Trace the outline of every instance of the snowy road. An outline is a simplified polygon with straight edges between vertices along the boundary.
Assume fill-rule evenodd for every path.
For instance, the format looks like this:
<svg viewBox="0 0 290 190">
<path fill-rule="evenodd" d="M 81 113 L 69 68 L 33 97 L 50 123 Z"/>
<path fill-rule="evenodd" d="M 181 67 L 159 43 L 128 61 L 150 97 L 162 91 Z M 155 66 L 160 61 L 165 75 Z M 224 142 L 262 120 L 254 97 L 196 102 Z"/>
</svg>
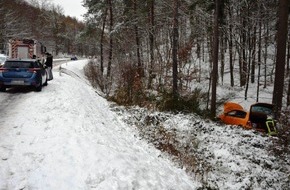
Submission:
<svg viewBox="0 0 290 190">
<path fill-rule="evenodd" d="M 138 138 L 135 131 L 123 123 L 109 108 L 109 103 L 98 95 L 83 77 L 82 69 L 86 62 L 85 60 L 70 62 L 62 66 L 81 77 L 59 74 L 56 68 L 54 72 L 54 80 L 49 82 L 48 86 L 43 88 L 42 92 L 35 92 L 28 89 L 12 90 L 0 94 L 0 189 L 46 189 L 50 190 L 61 189 L 85 189 L 112 190 L 117 189 L 123 190 L 138 189 L 175 190 L 179 189 L 186 190 L 196 189 L 199 185 L 183 171 L 175 166 L 169 161 L 159 157 L 160 152 Z"/>
</svg>

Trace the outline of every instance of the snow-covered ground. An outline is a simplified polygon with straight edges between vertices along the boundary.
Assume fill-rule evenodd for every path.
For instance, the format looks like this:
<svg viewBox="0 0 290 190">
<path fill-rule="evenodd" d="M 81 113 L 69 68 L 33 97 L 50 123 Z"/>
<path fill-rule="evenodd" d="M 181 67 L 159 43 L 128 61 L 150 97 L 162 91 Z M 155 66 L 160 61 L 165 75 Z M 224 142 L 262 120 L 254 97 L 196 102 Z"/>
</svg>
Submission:
<svg viewBox="0 0 290 190">
<path fill-rule="evenodd" d="M 284 160 L 271 155 L 268 149 L 271 144 L 272 137 L 235 127 L 220 125 L 202 119 L 195 115 L 176 114 L 153 112 L 140 108 L 127 108 L 114 105 L 98 95 L 98 91 L 90 86 L 83 73 L 83 68 L 87 61 L 81 60 L 61 64 L 62 73 L 58 73 L 58 68 L 54 68 L 54 80 L 39 93 L 27 89 L 19 90 L 9 90 L 5 93 L 0 93 L 0 189 L 46 189 L 50 190 L 61 189 L 134 190 L 164 190 L 225 189 L 235 190 L 240 189 L 289 189 L 290 183 L 290 167 L 289 154 Z M 164 153 L 155 148 L 164 149 L 169 148 Z M 240 104 L 244 102 L 235 97 Z M 218 95 L 223 96 L 222 91 Z M 247 107 L 246 101 L 243 106 Z"/>
<path fill-rule="evenodd" d="M 58 68 L 54 68 L 54 80 L 50 81 L 47 87 L 43 88 L 42 92 L 35 92 L 29 89 L 16 90 L 12 89 L 0 94 L 0 189 L 29 189 L 69 190 L 76 189 L 120 190 L 139 189 L 147 190 L 156 189 L 188 190 L 197 188 L 200 184 L 169 160 L 161 156 L 162 153 L 139 138 L 134 128 L 123 123 L 116 113 L 110 111 L 110 104 L 96 93 L 86 80 L 83 74 L 83 67 L 87 61 L 81 60 L 66 63 L 61 66 L 70 72 L 59 74 Z"/>
<path fill-rule="evenodd" d="M 234 126 L 227 126 L 204 120 L 195 115 L 189 114 L 175 114 L 155 112 L 151 112 L 145 109 L 135 108 L 117 108 L 116 110 L 126 123 L 132 126 L 139 130 L 142 137 L 157 147 L 160 147 L 160 142 L 166 144 L 178 153 L 171 158 L 177 163 L 185 167 L 189 175 L 195 176 L 195 179 L 202 183 L 202 189 L 225 189 L 229 190 L 252 189 L 258 190 L 273 189 L 285 190 L 290 188 L 290 155 L 288 154 L 283 158 L 278 157 L 271 153 L 272 140 L 276 137 L 270 137 L 265 134 L 251 130 L 247 130 Z M 165 138 L 160 135 L 160 131 L 166 131 Z"/>
</svg>

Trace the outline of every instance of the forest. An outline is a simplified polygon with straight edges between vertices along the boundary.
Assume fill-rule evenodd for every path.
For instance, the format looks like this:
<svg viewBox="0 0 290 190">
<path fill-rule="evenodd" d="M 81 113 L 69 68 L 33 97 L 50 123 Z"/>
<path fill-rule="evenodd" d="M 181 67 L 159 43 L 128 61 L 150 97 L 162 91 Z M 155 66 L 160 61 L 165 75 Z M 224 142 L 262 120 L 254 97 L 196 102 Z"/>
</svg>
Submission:
<svg viewBox="0 0 290 190">
<path fill-rule="evenodd" d="M 0 0 L 0 50 L 4 53 L 6 53 L 8 40 L 12 38 L 22 38 L 35 39 L 41 42 L 55 55 L 59 54 L 60 52 L 71 53 L 86 54 L 84 51 L 86 49 L 83 37 L 82 32 L 85 28 L 85 24 L 79 21 L 75 18 L 68 17 L 63 15 L 63 8 L 53 4 L 48 1 L 40 0 L 33 0 L 29 1 L 19 0 Z"/>
<path fill-rule="evenodd" d="M 285 0 L 185 0 L 141 0 L 84 0 L 83 5 L 87 10 L 84 21 L 79 21 L 75 18 L 64 16 L 62 8 L 44 0 L 2 0 L 0 8 L 0 49 L 5 52 L 7 41 L 11 38 L 34 38 L 43 42 L 51 49 L 54 54 L 65 53 L 94 58 L 89 69 L 89 75 L 94 84 L 100 88 L 109 98 L 122 105 L 137 105 L 157 108 L 161 110 L 173 110 L 191 112 L 214 117 L 218 106 L 227 100 L 218 98 L 216 90 L 218 86 L 228 82 L 231 88 L 240 88 L 246 101 L 248 97 L 249 85 L 254 84 L 258 87 L 256 101 L 259 102 L 259 89 L 274 86 L 272 103 L 276 105 L 276 112 L 278 116 L 281 109 L 286 109 L 290 104 L 290 93 L 289 60 L 290 56 L 289 25 L 289 1 Z M 225 79 L 225 75 L 230 75 L 229 79 Z"/>
<path fill-rule="evenodd" d="M 258 88 L 265 88 L 274 84 L 273 98 L 272 102 L 276 105 L 277 111 L 289 104 L 289 65 L 290 45 L 287 37 L 289 10 L 289 2 L 273 0 L 268 1 L 258 0 L 220 0 L 214 1 L 204 0 L 188 1 L 184 0 L 160 1 L 151 0 L 145 1 L 134 0 L 112 1 L 98 1 L 88 0 L 83 2 L 88 11 L 86 16 L 88 26 L 95 27 L 99 37 L 99 69 L 104 74 L 104 64 L 107 69 L 105 79 L 96 79 L 98 84 L 104 90 L 110 91 L 112 83 L 118 86 L 114 98 L 118 102 L 128 104 L 147 104 L 144 99 L 151 103 L 152 99 L 156 100 L 156 94 L 161 94 L 162 103 L 156 106 L 163 109 L 190 110 L 198 111 L 200 99 L 206 96 L 206 110 L 210 111 L 210 115 L 214 117 L 216 113 L 216 106 L 221 100 L 217 100 L 216 93 L 217 84 L 223 85 L 225 73 L 230 73 L 230 86 L 244 89 L 244 97 L 246 101 L 249 84 L 257 84 Z M 192 89 L 193 85 L 202 81 L 208 81 L 210 88 L 206 94 L 200 89 Z M 257 102 L 260 97 L 257 93 Z"/>
</svg>

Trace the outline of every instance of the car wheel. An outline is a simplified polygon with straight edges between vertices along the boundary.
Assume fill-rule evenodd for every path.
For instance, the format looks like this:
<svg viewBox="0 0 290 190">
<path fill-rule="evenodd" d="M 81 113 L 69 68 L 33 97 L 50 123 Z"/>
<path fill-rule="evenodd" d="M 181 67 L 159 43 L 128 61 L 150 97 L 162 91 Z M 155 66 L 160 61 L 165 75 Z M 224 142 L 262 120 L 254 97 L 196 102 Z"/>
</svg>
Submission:
<svg viewBox="0 0 290 190">
<path fill-rule="evenodd" d="M 39 86 L 36 87 L 36 91 L 39 92 L 42 90 L 42 81 L 41 81 Z"/>
<path fill-rule="evenodd" d="M 5 86 L 1 86 L 0 88 L 0 92 L 5 92 L 6 91 L 6 87 Z"/>
<path fill-rule="evenodd" d="M 46 76 L 46 80 L 44 84 L 42 85 L 47 86 L 48 84 L 48 80 Z"/>
</svg>

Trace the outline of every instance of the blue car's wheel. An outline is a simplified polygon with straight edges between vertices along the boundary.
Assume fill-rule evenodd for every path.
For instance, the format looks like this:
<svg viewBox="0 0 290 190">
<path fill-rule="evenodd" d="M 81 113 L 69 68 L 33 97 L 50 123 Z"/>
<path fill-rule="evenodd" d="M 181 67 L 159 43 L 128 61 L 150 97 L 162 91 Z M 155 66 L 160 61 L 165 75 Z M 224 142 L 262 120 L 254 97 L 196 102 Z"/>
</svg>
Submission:
<svg viewBox="0 0 290 190">
<path fill-rule="evenodd" d="M 43 86 L 47 86 L 48 84 L 48 80 L 46 76 L 46 80 L 44 84 L 43 85 Z"/>
<path fill-rule="evenodd" d="M 39 86 L 36 87 L 36 91 L 39 92 L 42 90 L 42 81 L 41 79 Z"/>
<path fill-rule="evenodd" d="M 0 88 L 0 92 L 5 92 L 6 91 L 6 87 L 5 86 L 1 86 Z"/>
</svg>

